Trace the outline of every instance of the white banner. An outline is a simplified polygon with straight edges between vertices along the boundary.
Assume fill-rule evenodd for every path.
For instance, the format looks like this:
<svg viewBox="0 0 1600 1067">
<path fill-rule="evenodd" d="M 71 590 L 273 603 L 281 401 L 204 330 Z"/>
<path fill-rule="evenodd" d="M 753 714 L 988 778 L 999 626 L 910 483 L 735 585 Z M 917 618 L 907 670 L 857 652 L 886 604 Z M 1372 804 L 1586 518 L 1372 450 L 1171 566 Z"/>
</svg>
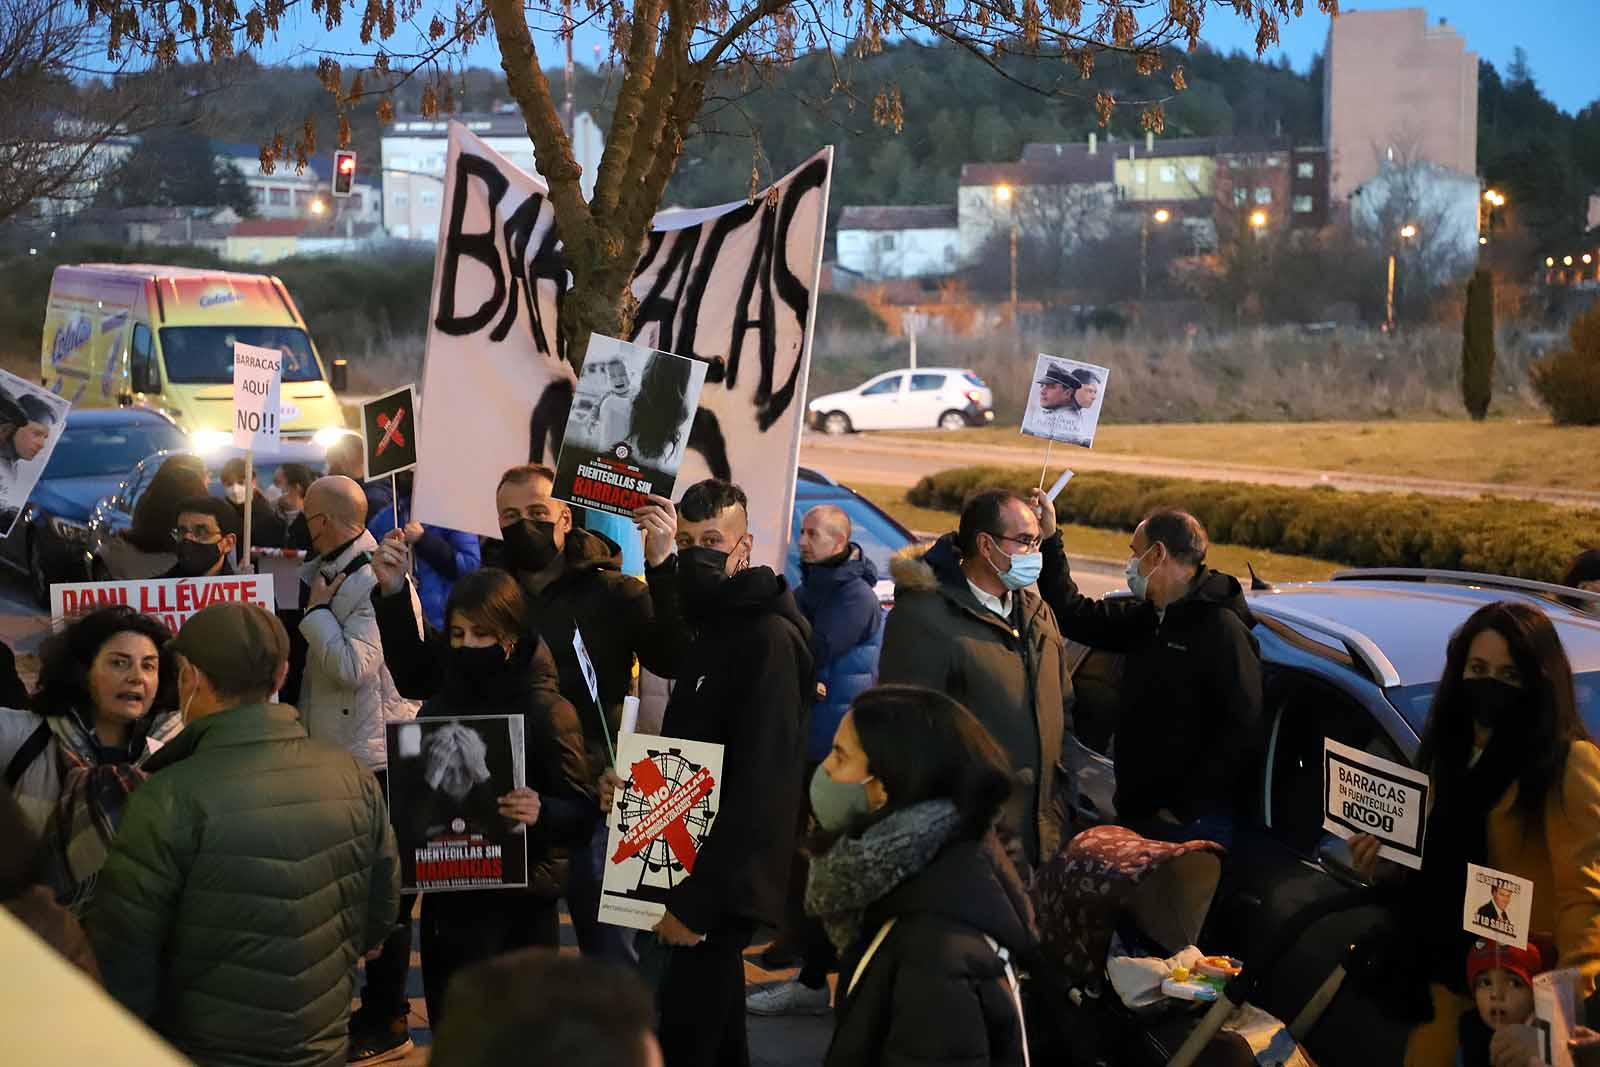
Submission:
<svg viewBox="0 0 1600 1067">
<path fill-rule="evenodd" d="M 1324 829 L 1346 839 L 1368 833 L 1381 841 L 1379 856 L 1411 868 L 1420 870 L 1423 856 L 1429 777 L 1410 768 L 1325 738 L 1324 780 L 1325 784 L 1325 810 Z"/>
<path fill-rule="evenodd" d="M 51 618 L 53 627 L 59 631 L 71 618 L 106 605 L 122 605 L 159 619 L 175 634 L 189 617 L 211 604 L 238 601 L 253 603 L 270 612 L 274 610 L 273 578 L 270 574 L 52 584 L 51 589 Z"/>
<path fill-rule="evenodd" d="M 232 446 L 244 449 L 269 449 L 277 446 L 280 430 L 280 389 L 283 359 L 283 351 L 235 342 L 233 396 L 235 414 Z"/>
<path fill-rule="evenodd" d="M 732 479 L 748 494 L 756 561 L 781 569 L 789 532 L 832 159 L 832 148 L 821 151 L 756 199 L 705 210 L 660 214 L 642 251 L 631 288 L 640 305 L 629 342 L 718 364 L 709 369 L 678 478 L 677 492 L 710 475 Z M 574 396 L 575 374 L 559 332 L 570 277 L 544 184 L 507 161 L 459 124 L 452 124 L 422 395 L 426 402 L 413 512 L 421 521 L 498 537 L 494 490 L 504 469 L 531 460 L 554 466 Z"/>
</svg>

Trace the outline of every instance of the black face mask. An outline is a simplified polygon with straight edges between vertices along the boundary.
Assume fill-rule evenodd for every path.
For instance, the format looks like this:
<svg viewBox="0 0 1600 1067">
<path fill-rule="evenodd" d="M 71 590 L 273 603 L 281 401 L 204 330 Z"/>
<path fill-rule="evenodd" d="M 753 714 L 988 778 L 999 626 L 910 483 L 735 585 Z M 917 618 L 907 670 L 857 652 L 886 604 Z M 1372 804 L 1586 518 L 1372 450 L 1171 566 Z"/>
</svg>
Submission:
<svg viewBox="0 0 1600 1067">
<path fill-rule="evenodd" d="M 679 550 L 677 568 L 679 589 L 685 608 L 693 614 L 701 614 L 713 604 L 718 591 L 727 579 L 726 569 L 729 552 L 700 546 L 691 546 Z"/>
<path fill-rule="evenodd" d="M 1462 684 L 1462 692 L 1468 708 L 1474 720 L 1479 726 L 1497 732 L 1508 725 L 1524 702 L 1525 694 L 1523 690 L 1494 678 L 1483 677 L 1465 679 Z"/>
<path fill-rule="evenodd" d="M 485 680 L 497 676 L 506 669 L 508 658 L 504 649 L 497 644 L 483 647 L 456 647 L 451 649 L 451 665 L 453 670 L 464 679 Z"/>
<path fill-rule="evenodd" d="M 560 550 L 555 543 L 555 522 L 524 519 L 502 528 L 501 535 L 506 551 L 506 559 L 513 571 L 541 572 L 554 561 Z"/>
<path fill-rule="evenodd" d="M 202 577 L 220 562 L 222 555 L 220 543 L 206 544 L 189 540 L 182 540 L 177 543 L 176 550 L 178 575 L 185 577 Z"/>
</svg>

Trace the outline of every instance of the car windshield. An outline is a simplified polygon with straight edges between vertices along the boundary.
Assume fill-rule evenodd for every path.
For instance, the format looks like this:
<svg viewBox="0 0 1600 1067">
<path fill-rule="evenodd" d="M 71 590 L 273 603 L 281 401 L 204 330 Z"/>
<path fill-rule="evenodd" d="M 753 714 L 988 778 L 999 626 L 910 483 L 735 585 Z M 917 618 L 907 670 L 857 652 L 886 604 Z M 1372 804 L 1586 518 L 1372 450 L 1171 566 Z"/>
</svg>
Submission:
<svg viewBox="0 0 1600 1067">
<path fill-rule="evenodd" d="M 1438 686 L 1436 682 L 1394 688 L 1388 691 L 1390 699 L 1419 736 L 1424 728 L 1432 701 Z M 1600 671 L 1592 671 L 1573 675 L 1579 713 L 1591 737 L 1600 737 Z"/>
<path fill-rule="evenodd" d="M 825 503 L 840 507 L 849 516 L 852 526 L 851 540 L 861 546 L 864 556 L 873 562 L 881 578 L 887 578 L 889 574 L 889 563 L 894 554 L 911 542 L 909 536 L 891 520 L 862 498 L 852 496 L 822 501 L 802 501 L 794 516 L 789 559 L 791 573 L 798 573 L 799 563 L 798 543 L 801 520 L 805 511 L 816 504 Z"/>
<path fill-rule="evenodd" d="M 236 342 L 284 351 L 283 380 L 289 382 L 321 381 L 321 374 L 304 330 L 292 327 L 254 326 L 190 326 L 161 328 L 160 334 L 167 375 L 172 382 L 192 384 L 231 384 L 233 380 L 233 346 Z"/>
<path fill-rule="evenodd" d="M 117 426 L 74 427 L 68 423 L 41 478 L 45 479 L 124 475 L 146 457 L 160 451 L 184 447 L 187 438 L 175 427 L 165 423 Z"/>
</svg>

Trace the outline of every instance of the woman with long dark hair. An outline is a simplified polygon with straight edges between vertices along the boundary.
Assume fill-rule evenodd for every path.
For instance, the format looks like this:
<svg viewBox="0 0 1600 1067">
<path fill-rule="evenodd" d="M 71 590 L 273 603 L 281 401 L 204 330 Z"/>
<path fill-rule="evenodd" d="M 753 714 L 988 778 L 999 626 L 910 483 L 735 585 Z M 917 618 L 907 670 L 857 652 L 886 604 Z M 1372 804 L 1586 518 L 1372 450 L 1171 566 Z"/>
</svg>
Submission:
<svg viewBox="0 0 1600 1067">
<path fill-rule="evenodd" d="M 172 569 L 177 559 L 173 531 L 177 522 L 179 505 L 185 500 L 207 495 L 208 478 L 203 461 L 198 456 L 178 454 L 166 458 L 135 505 L 131 526 L 119 536 L 107 539 L 101 552 L 101 558 L 113 578 L 129 580 L 157 577 Z"/>
<path fill-rule="evenodd" d="M 817 917 L 841 955 L 834 1036 L 825 1061 L 828 1067 L 895 1062 L 1023 1063 L 1027 1052 L 1013 960 L 1034 950 L 1033 913 L 1024 888 L 995 836 L 994 826 L 1009 793 L 1011 777 L 1004 754 L 973 714 L 946 694 L 911 686 L 880 686 L 860 694 L 840 723 L 831 752 L 811 781 L 812 806 L 821 830 L 813 845 L 805 909 Z"/>
<path fill-rule="evenodd" d="M 175 708 L 175 666 L 164 646 L 172 635 L 161 622 L 122 606 L 111 606 L 81 616 L 43 644 L 38 688 L 30 710 L 0 708 L 0 767 L 4 768 L 6 786 L 16 797 L 29 829 L 43 839 L 44 853 L 41 875 L 60 901 L 78 910 L 88 897 L 121 818 L 127 795 L 147 778 L 141 767 L 146 757 L 183 727 Z"/>
<path fill-rule="evenodd" d="M 672 469 L 680 459 L 687 434 L 686 424 L 691 414 L 687 402 L 692 366 L 689 360 L 668 354 L 652 352 L 643 374 L 638 395 L 632 407 L 628 438 L 636 460 L 651 466 Z"/>
<path fill-rule="evenodd" d="M 585 741 L 574 707 L 558 692 L 555 662 L 543 641 L 529 637 L 528 606 L 522 589 L 509 572 L 486 567 L 459 578 L 445 608 L 452 659 L 442 690 L 423 704 L 418 718 L 521 714 L 527 786 L 498 797 L 498 815 L 527 836 L 529 887 L 525 890 L 475 890 L 426 893 L 422 905 L 421 957 L 425 995 L 430 1019 L 436 1027 L 444 1009 L 444 993 L 450 978 L 459 968 L 513 949 L 536 946 L 559 948 L 558 900 L 566 887 L 569 850 L 588 844 L 599 811 L 588 771 Z M 440 755 L 441 786 L 451 761 Z M 482 764 L 468 752 L 464 767 Z"/>
<path fill-rule="evenodd" d="M 1446 664 L 1422 737 L 1417 766 L 1428 773 L 1432 785 L 1422 869 L 1404 885 L 1404 928 L 1417 938 L 1414 959 L 1426 971 L 1433 1007 L 1433 1020 L 1411 1032 L 1406 1067 L 1445 1067 L 1455 1060 L 1459 1019 L 1474 1007 L 1464 983 L 1465 961 L 1473 939 L 1461 927 L 1469 862 L 1533 881 L 1531 933 L 1554 939 L 1561 968 L 1578 967 L 1583 976 L 1580 999 L 1592 993 L 1600 966 L 1600 755 L 1578 715 L 1572 669 L 1554 626 L 1543 612 L 1527 603 L 1507 601 L 1487 605 L 1473 614 L 1450 641 Z M 1351 841 L 1358 868 L 1370 874 L 1376 863 L 1377 840 L 1364 836 Z"/>
</svg>

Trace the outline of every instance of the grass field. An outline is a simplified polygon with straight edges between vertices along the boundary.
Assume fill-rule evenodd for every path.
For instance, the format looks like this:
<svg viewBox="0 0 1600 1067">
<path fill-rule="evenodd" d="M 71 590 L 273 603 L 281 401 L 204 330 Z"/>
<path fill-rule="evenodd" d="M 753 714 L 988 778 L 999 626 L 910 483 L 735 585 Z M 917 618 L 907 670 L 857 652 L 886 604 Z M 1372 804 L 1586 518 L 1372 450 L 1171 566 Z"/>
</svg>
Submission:
<svg viewBox="0 0 1600 1067">
<path fill-rule="evenodd" d="M 1210 566 L 1248 581 L 1247 564 L 1252 564 L 1259 576 L 1275 582 L 1320 580 L 1328 577 L 1344 565 L 1313 558 L 1281 554 L 1243 546 L 1212 545 L 1207 561 Z M 919 507 L 906 502 L 904 489 L 877 485 L 852 485 L 853 489 L 869 499 L 910 529 L 925 532 L 944 532 L 955 528 L 957 517 L 954 513 Z M 1127 532 L 1079 525 L 1065 525 L 1061 529 L 1069 557 L 1083 557 L 1119 561 L 1127 559 L 1129 536 Z"/>
<path fill-rule="evenodd" d="M 1255 466 L 1600 491 L 1600 427 L 1557 427 L 1545 420 L 1491 420 L 1479 423 L 1464 420 L 1284 423 L 1208 423 L 1101 425 L 1093 447 L 1100 452 Z M 996 426 L 950 434 L 933 431 L 909 435 L 953 443 L 957 441 L 996 445 L 1043 444 L 1021 436 L 1015 427 Z"/>
</svg>

